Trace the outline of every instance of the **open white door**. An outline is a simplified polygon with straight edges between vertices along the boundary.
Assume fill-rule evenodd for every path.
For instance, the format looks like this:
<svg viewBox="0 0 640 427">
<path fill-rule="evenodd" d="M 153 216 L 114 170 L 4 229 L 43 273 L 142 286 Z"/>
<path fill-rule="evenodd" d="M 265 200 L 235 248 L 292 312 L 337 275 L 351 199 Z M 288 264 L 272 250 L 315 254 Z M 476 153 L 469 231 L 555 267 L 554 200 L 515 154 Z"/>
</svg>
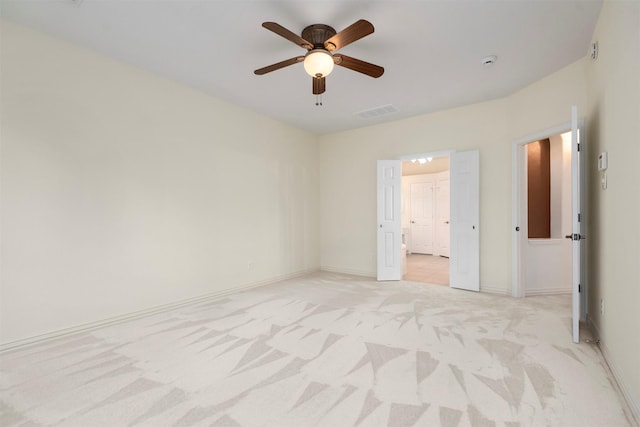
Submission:
<svg viewBox="0 0 640 427">
<path fill-rule="evenodd" d="M 401 280 L 402 276 L 401 249 L 402 240 L 401 227 L 401 160 L 379 160 L 377 166 L 377 277 L 378 281 L 389 280 Z"/>
<path fill-rule="evenodd" d="M 476 149 L 471 151 L 457 152 L 451 155 L 450 162 L 451 203 L 450 220 L 451 237 L 450 248 L 450 286 L 456 288 L 475 291 L 479 291 L 479 153 Z"/>
<path fill-rule="evenodd" d="M 580 141 L 578 127 L 578 119 L 577 106 L 573 106 L 571 111 L 572 167 L 572 234 L 565 237 L 572 239 L 572 334 L 574 344 L 579 342 L 580 301 L 581 283 L 581 256 L 582 234 L 580 216 L 581 199 L 580 190 L 581 175 L 580 160 Z"/>
</svg>

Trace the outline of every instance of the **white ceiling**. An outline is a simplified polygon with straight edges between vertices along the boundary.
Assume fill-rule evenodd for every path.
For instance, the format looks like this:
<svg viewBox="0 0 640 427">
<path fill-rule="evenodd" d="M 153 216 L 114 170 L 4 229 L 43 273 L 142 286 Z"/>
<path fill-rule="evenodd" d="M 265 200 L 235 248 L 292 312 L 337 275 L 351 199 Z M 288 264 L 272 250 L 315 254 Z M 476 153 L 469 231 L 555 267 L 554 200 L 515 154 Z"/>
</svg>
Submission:
<svg viewBox="0 0 640 427">
<path fill-rule="evenodd" d="M 601 5 L 602 0 L 508 0 L 282 1 L 264 0 L 242 1 L 170 0 L 2 0 L 0 12 L 4 18 L 81 45 L 250 109 L 317 134 L 324 134 L 503 97 L 585 56 Z M 375 27 L 374 33 L 344 48 L 340 52 L 385 67 L 385 74 L 377 80 L 338 66 L 327 79 L 327 91 L 323 97 L 323 106 L 317 107 L 311 91 L 311 79 L 298 64 L 261 76 L 254 75 L 252 70 L 303 54 L 305 50 L 261 27 L 263 21 L 274 21 L 299 34 L 305 26 L 315 23 L 329 24 L 339 31 L 361 18 L 369 20 Z M 354 113 L 391 104 L 399 111 L 373 118 L 363 119 Z M 488 69 L 480 62 L 486 55 L 498 55 L 497 63 Z"/>
</svg>

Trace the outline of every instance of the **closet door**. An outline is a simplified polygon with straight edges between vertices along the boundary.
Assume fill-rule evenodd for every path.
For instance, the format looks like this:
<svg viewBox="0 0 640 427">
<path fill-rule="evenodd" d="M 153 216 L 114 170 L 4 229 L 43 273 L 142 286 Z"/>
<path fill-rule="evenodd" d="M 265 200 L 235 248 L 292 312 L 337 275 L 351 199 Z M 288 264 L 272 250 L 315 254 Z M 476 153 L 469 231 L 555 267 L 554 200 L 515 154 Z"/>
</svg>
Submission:
<svg viewBox="0 0 640 427">
<path fill-rule="evenodd" d="M 410 193 L 411 217 L 410 222 L 412 247 L 411 248 L 411 253 L 428 254 L 433 254 L 434 228 L 434 187 L 433 182 L 419 182 L 410 184 Z"/>
</svg>

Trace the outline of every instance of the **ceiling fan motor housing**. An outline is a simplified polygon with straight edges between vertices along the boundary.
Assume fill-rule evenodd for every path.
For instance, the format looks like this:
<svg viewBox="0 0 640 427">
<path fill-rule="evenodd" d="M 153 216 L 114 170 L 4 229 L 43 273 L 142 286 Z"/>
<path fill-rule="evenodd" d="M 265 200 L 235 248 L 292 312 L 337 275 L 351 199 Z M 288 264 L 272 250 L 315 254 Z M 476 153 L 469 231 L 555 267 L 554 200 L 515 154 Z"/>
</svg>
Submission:
<svg viewBox="0 0 640 427">
<path fill-rule="evenodd" d="M 315 48 L 325 49 L 324 42 L 335 35 L 336 35 L 336 30 L 330 26 L 323 24 L 314 24 L 307 27 L 303 30 L 301 34 L 302 38 L 312 43 Z"/>
</svg>

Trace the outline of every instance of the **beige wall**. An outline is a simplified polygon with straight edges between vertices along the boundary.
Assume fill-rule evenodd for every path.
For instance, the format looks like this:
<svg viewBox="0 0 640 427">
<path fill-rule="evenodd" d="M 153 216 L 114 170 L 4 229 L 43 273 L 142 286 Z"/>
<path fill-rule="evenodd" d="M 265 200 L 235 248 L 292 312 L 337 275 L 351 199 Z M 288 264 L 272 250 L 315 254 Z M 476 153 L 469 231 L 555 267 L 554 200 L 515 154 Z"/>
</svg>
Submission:
<svg viewBox="0 0 640 427">
<path fill-rule="evenodd" d="M 602 347 L 612 368 L 622 380 L 621 385 L 631 404 L 640 423 L 640 294 L 640 51 L 640 1 L 605 1 L 593 38 L 599 45 L 598 59 L 587 63 L 589 109 L 587 158 L 586 167 L 589 180 L 588 219 L 589 318 L 599 333 Z M 597 154 L 603 151 L 608 152 L 608 188 L 604 191 L 600 186 L 600 174 L 597 170 Z M 604 299 L 604 314 L 600 313 L 600 300 Z"/>
<path fill-rule="evenodd" d="M 517 139 L 534 134 L 552 127 L 570 122 L 570 106 L 577 105 L 579 118 L 586 115 L 587 100 L 586 95 L 586 74 L 585 69 L 586 59 L 581 59 L 559 71 L 552 74 L 536 82 L 508 97 L 507 122 L 508 134 L 511 139 Z"/>
<path fill-rule="evenodd" d="M 2 145 L 1 344 L 197 296 L 319 268 L 317 140 L 314 136 L 150 74 L 4 21 L 2 25 Z"/>
<path fill-rule="evenodd" d="M 575 104 L 582 108 L 586 105 L 584 60 L 581 60 L 506 98 L 365 128 L 320 137 L 321 203 L 321 264 L 324 269 L 375 276 L 376 270 L 376 159 L 392 159 L 404 155 L 451 149 L 459 150 L 480 149 L 480 284 L 484 291 L 511 293 L 511 165 L 512 145 L 514 140 L 570 121 L 570 107 Z"/>
</svg>

